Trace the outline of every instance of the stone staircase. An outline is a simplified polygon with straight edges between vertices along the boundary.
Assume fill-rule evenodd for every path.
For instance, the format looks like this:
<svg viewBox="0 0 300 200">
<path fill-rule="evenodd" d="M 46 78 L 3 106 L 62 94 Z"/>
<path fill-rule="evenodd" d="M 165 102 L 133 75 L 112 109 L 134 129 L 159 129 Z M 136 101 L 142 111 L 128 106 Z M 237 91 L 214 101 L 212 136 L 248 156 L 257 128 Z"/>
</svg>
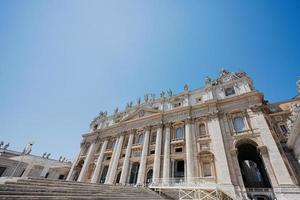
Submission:
<svg viewBox="0 0 300 200">
<path fill-rule="evenodd" d="M 162 199 L 166 199 L 148 188 L 116 185 L 93 184 L 87 183 L 56 180 L 43 179 L 39 178 L 29 178 L 27 179 L 20 179 L 15 182 L 11 181 L 7 181 L 3 184 L 0 184 L 0 200 L 9 200 L 13 199 L 26 200 L 30 199 L 31 200 L 41 199 L 44 200 L 48 199 L 51 200 L 55 199 L 57 200 L 74 199 L 79 200 L 83 199 L 94 200 L 104 200 L 127 199 L 138 200 L 142 199 L 147 200 Z"/>
</svg>

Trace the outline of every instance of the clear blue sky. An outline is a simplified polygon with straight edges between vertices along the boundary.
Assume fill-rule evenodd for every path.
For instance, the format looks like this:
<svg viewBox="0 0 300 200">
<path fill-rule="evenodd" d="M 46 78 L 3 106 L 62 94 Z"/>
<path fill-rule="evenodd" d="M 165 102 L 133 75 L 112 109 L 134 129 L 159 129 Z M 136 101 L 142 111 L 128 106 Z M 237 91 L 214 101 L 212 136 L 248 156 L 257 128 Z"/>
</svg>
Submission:
<svg viewBox="0 0 300 200">
<path fill-rule="evenodd" d="M 203 86 L 204 76 L 216 77 L 222 67 L 232 71 L 244 70 L 253 78 L 256 88 L 264 93 L 266 98 L 272 102 L 288 99 L 296 95 L 296 81 L 300 73 L 300 1 L 263 1 L 259 0 L 247 1 L 184 1 L 180 0 L 148 1 L 139 0 L 99 1 L 57 1 L 23 1 L 1 0 L 0 5 L 0 140 L 11 143 L 11 149 L 22 150 L 28 141 L 34 141 L 33 153 L 40 155 L 44 152 L 51 152 L 56 159 L 61 154 L 72 160 L 79 150 L 81 135 L 87 131 L 90 122 L 100 111 L 107 110 L 110 114 L 116 106 L 123 110 L 127 101 L 134 100 L 148 92 L 159 94 L 160 90 L 172 89 L 176 92 L 181 91 L 185 82 L 192 88 Z"/>
</svg>

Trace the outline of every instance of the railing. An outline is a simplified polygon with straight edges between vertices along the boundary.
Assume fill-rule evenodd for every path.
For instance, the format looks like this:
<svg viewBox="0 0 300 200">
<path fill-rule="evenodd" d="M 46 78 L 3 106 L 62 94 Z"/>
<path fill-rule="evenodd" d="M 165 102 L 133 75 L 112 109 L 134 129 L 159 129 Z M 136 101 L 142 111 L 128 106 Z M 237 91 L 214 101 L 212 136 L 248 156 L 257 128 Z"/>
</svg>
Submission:
<svg viewBox="0 0 300 200">
<path fill-rule="evenodd" d="M 260 197 L 269 197 L 270 199 L 274 199 L 275 197 L 274 193 L 272 188 L 246 188 L 247 193 L 249 197 L 255 199 L 253 198 Z"/>
<path fill-rule="evenodd" d="M 162 178 L 154 179 L 148 186 L 152 188 L 184 188 L 182 187 L 189 188 L 216 188 L 217 184 L 214 182 L 214 178 L 193 177 L 183 177 L 181 178 Z"/>
</svg>

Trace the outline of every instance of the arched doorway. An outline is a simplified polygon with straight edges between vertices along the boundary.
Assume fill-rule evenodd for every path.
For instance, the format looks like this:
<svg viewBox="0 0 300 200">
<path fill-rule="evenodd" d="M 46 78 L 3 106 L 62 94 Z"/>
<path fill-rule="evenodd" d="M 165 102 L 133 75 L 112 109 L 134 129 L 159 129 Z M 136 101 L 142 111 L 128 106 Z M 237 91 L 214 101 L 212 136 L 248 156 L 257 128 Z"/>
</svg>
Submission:
<svg viewBox="0 0 300 200">
<path fill-rule="evenodd" d="M 73 180 L 76 181 L 77 181 L 78 178 L 81 171 L 82 167 L 84 163 L 84 160 L 80 160 L 75 168 L 75 170 L 73 171 L 75 171 L 73 175 Z"/>
<path fill-rule="evenodd" d="M 139 164 L 140 163 L 136 162 L 132 164 L 130 176 L 129 183 L 132 184 L 136 184 L 138 175 L 139 168 Z"/>
<path fill-rule="evenodd" d="M 99 183 L 100 181 L 100 183 L 104 183 L 107 175 L 108 170 L 108 166 L 104 166 L 104 167 L 101 174 L 100 179 Z"/>
<path fill-rule="evenodd" d="M 174 160 L 174 172 L 173 177 L 176 178 L 183 178 L 184 176 L 185 168 L 184 164 L 184 160 Z"/>
<path fill-rule="evenodd" d="M 148 184 L 152 182 L 153 176 L 153 169 L 151 169 L 147 172 L 146 183 Z"/>
<path fill-rule="evenodd" d="M 116 183 L 119 183 L 120 182 L 121 172 L 122 171 L 118 172 L 116 179 Z"/>
<path fill-rule="evenodd" d="M 263 162 L 261 157 L 257 150 L 257 148 L 254 144 L 245 143 L 237 146 L 238 154 L 238 159 L 244 184 L 246 188 L 271 188 L 271 186 L 269 178 Z"/>
</svg>

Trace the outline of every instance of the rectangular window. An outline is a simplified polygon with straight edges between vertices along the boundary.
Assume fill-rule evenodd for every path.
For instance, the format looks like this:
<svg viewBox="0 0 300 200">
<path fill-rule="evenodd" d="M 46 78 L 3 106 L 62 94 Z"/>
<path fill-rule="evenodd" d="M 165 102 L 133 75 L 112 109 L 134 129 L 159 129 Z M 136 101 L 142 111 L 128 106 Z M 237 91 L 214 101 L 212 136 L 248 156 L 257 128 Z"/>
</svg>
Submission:
<svg viewBox="0 0 300 200">
<path fill-rule="evenodd" d="M 150 155 L 155 154 L 155 150 L 151 150 L 150 153 Z"/>
<path fill-rule="evenodd" d="M 183 152 L 183 149 L 181 148 L 175 148 L 175 152 L 177 153 L 178 152 Z"/>
<path fill-rule="evenodd" d="M 0 167 L 0 177 L 3 175 L 6 169 L 6 167 Z"/>
<path fill-rule="evenodd" d="M 211 164 L 209 163 L 203 163 L 203 176 L 205 177 L 212 176 L 211 169 Z"/>
<path fill-rule="evenodd" d="M 155 144 L 156 142 L 156 132 L 152 132 L 151 137 L 151 144 Z"/>
<path fill-rule="evenodd" d="M 59 179 L 62 180 L 64 179 L 65 175 L 61 174 L 60 176 L 59 174 Z"/>
<path fill-rule="evenodd" d="M 235 94 L 235 91 L 233 87 L 228 87 L 230 88 L 225 88 L 225 94 L 226 96 L 230 96 Z"/>
</svg>

